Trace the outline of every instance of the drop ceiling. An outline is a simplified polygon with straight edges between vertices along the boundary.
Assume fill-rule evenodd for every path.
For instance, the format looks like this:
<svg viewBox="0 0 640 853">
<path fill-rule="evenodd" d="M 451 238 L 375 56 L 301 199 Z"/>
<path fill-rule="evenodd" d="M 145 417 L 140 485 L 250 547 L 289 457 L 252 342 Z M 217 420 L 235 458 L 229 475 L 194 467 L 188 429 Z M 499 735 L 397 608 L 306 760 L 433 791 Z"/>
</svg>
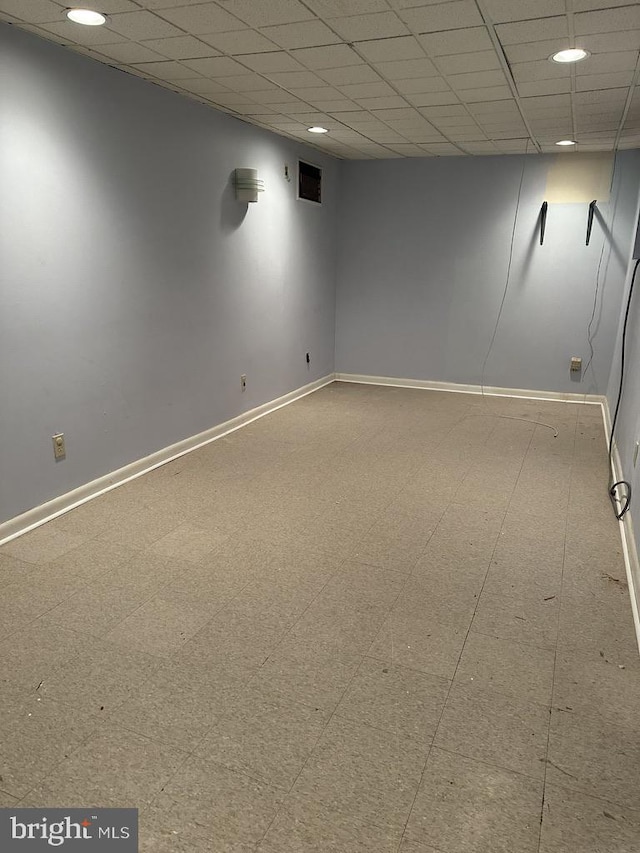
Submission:
<svg viewBox="0 0 640 853">
<path fill-rule="evenodd" d="M 639 79 L 640 3 L 634 0 L 339 0 L 87 0 L 73 4 L 106 13 L 106 26 L 85 27 L 66 20 L 67 4 L 50 0 L 0 0 L 0 19 L 98 60 L 285 136 L 301 139 L 341 158 L 354 159 L 558 152 L 554 142 L 569 138 L 580 143 L 571 150 L 598 151 L 640 147 L 640 94 Z M 587 49 L 592 55 L 581 63 L 565 66 L 548 61 L 550 54 L 573 45 Z M 330 131 L 322 137 L 309 135 L 307 127 L 321 125 Z"/>
</svg>

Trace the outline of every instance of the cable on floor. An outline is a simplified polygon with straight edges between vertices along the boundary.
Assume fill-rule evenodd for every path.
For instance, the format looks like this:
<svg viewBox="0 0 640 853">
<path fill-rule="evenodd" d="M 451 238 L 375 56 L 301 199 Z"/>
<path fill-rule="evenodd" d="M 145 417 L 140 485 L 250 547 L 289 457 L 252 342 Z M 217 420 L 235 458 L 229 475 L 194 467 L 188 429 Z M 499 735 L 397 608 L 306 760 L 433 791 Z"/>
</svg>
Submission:
<svg viewBox="0 0 640 853">
<path fill-rule="evenodd" d="M 612 465 L 614 436 L 623 392 L 625 365 L 626 337 L 628 321 L 637 272 L 640 265 L 640 258 L 635 263 L 629 289 L 625 311 L 622 336 L 620 378 L 618 393 L 610 434 L 608 455 L 611 474 L 609 493 L 617 520 L 621 520 L 629 509 L 631 504 L 632 490 L 630 482 L 625 479 L 611 483 L 613 479 L 613 469 Z M 622 486 L 626 486 L 627 493 L 620 499 L 616 491 Z M 622 503 L 622 508 L 618 511 L 615 501 Z"/>
<path fill-rule="evenodd" d="M 510 243 L 509 257 L 505 285 L 492 336 L 482 365 L 481 378 L 481 395 L 484 403 L 485 399 L 485 372 L 487 363 L 493 348 L 500 323 L 509 288 L 513 258 L 515 238 L 522 191 L 526 167 L 526 155 L 523 162 L 518 190 Z M 502 419 L 518 420 L 548 428 L 553 431 L 554 438 L 559 437 L 557 428 L 549 424 L 526 418 L 492 413 L 490 416 Z"/>
</svg>

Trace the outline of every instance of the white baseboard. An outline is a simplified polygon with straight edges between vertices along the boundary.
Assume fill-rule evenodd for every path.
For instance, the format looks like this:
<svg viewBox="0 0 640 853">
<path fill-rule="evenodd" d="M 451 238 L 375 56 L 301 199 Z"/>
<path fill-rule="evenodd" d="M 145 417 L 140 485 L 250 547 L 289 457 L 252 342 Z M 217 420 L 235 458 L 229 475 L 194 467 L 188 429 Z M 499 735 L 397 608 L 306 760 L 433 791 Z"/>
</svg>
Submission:
<svg viewBox="0 0 640 853">
<path fill-rule="evenodd" d="M 631 512 L 627 512 L 619 523 L 620 532 L 630 600 L 633 616 L 637 642 L 640 652 L 640 564 L 634 532 L 634 527 Z M 611 466 L 614 483 L 624 478 L 620 456 L 614 439 Z M 602 405 L 603 421 L 608 448 L 608 442 L 611 429 L 611 418 L 608 403 L 605 397 Z"/>
<path fill-rule="evenodd" d="M 5 543 L 123 484 L 139 477 L 167 463 L 214 441 L 264 416 L 305 396 L 334 381 L 334 373 L 324 377 L 196 435 L 176 443 L 77 488 L 5 522 L 0 525 L 0 545 Z"/>
<path fill-rule="evenodd" d="M 432 390 L 459 393 L 550 401 L 558 401 L 585 404 L 601 405 L 605 398 L 601 395 L 580 394 L 571 392 L 561 392 L 506 388 L 424 380 L 337 373 L 334 380 L 344 382 Z"/>
</svg>

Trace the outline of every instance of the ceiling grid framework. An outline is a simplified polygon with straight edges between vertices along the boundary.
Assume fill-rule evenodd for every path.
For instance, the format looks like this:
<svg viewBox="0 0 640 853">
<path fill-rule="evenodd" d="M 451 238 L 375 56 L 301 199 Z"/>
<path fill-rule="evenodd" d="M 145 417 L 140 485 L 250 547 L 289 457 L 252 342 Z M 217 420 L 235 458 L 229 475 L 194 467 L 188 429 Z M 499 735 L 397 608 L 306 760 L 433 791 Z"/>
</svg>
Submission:
<svg viewBox="0 0 640 853">
<path fill-rule="evenodd" d="M 570 150 L 599 151 L 640 147 L 640 3 L 635 0 L 214 0 L 80 0 L 76 5 L 105 13 L 108 22 L 102 27 L 84 27 L 66 19 L 68 4 L 57 0 L 0 0 L 1 20 L 252 123 L 346 159 L 357 159 L 556 152 L 555 142 L 569 137 L 579 143 Z M 592 55 L 574 66 L 550 62 L 549 56 L 567 47 L 582 47 Z M 320 137 L 307 133 L 311 125 L 321 125 L 330 131 Z"/>
</svg>

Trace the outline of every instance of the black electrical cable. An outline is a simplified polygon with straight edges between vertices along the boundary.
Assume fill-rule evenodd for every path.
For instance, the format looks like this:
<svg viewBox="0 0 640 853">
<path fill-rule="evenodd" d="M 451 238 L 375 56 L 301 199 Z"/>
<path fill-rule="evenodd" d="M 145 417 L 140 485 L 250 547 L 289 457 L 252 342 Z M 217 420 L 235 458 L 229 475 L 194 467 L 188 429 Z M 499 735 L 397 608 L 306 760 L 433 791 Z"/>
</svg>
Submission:
<svg viewBox="0 0 640 853">
<path fill-rule="evenodd" d="M 634 267 L 626 305 L 623 327 L 621 353 L 620 383 L 609 440 L 609 464 L 612 471 L 612 459 L 614 435 L 623 392 L 627 327 L 637 271 L 640 264 L 640 259 L 637 259 Z M 622 509 L 617 511 L 614 503 L 614 511 L 617 519 L 621 520 L 630 507 L 632 492 L 631 484 L 624 479 L 610 484 L 609 493 L 612 503 L 616 500 L 616 489 L 620 486 L 626 486 L 627 492 Z"/>
</svg>

